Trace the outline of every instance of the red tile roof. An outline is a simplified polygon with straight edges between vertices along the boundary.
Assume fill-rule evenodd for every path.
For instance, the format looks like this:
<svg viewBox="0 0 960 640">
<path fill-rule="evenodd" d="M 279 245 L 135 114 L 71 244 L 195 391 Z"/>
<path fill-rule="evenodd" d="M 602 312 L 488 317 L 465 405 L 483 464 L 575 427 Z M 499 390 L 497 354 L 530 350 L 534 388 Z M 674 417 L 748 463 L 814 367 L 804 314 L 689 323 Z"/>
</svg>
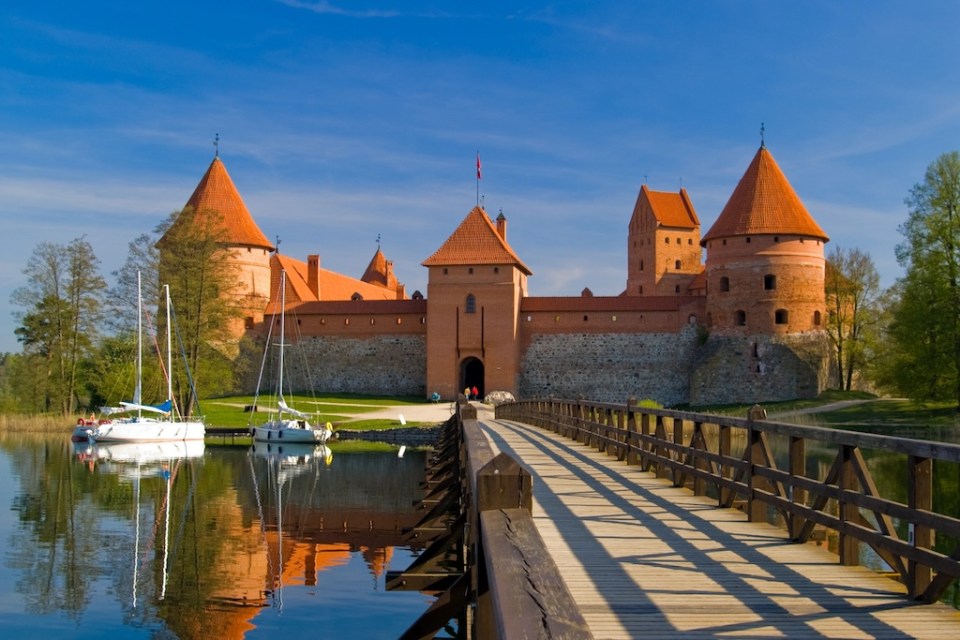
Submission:
<svg viewBox="0 0 960 640">
<path fill-rule="evenodd" d="M 708 241 L 716 238 L 736 236 L 766 234 L 784 234 L 808 236 L 827 241 L 828 237 L 810 215 L 767 149 L 761 146 L 715 223 L 702 239 L 700 244 L 705 246 Z"/>
<path fill-rule="evenodd" d="M 398 284 L 395 276 L 389 267 L 389 263 L 379 247 L 370 262 L 361 279 L 364 282 L 396 290 Z"/>
<path fill-rule="evenodd" d="M 527 275 L 533 274 L 514 252 L 504 238 L 500 235 L 484 210 L 476 206 L 468 214 L 455 231 L 434 254 L 421 263 L 424 266 L 447 266 L 493 264 L 507 264 L 515 266 Z"/>
<path fill-rule="evenodd" d="M 644 184 L 638 197 L 638 207 L 640 198 L 645 197 L 656 220 L 663 226 L 687 229 L 696 229 L 700 223 L 691 201 L 685 189 L 681 189 L 679 193 L 661 192 L 649 190 Z"/>
<path fill-rule="evenodd" d="M 308 286 L 308 264 L 284 254 L 274 254 L 271 258 L 277 266 L 287 271 L 287 304 L 298 302 L 350 300 L 357 293 L 365 300 L 396 300 L 397 292 L 322 268 L 318 268 L 319 299 Z"/>
<path fill-rule="evenodd" d="M 271 244 L 257 225 L 242 199 L 219 157 L 215 157 L 210 166 L 186 204 L 184 208 L 191 207 L 199 217 L 210 211 L 217 211 L 221 217 L 226 229 L 226 239 L 229 244 L 274 249 Z"/>
</svg>

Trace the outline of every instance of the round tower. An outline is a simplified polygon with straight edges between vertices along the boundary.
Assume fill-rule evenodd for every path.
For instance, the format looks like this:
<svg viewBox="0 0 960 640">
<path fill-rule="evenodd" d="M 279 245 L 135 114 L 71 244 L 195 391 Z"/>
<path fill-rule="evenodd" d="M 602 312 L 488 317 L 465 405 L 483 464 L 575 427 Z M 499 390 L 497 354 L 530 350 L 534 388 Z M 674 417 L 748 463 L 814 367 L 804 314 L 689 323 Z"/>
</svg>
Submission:
<svg viewBox="0 0 960 640">
<path fill-rule="evenodd" d="M 708 328 L 713 333 L 738 335 L 779 335 L 800 333 L 823 329 L 825 308 L 824 279 L 825 268 L 824 247 L 829 238 L 810 215 L 767 149 L 762 144 L 717 220 L 700 242 L 706 249 L 707 302 L 706 307 Z"/>
<path fill-rule="evenodd" d="M 257 225 L 231 179 L 223 163 L 217 154 L 184 207 L 193 210 L 198 217 L 216 215 L 218 223 L 223 224 L 223 240 L 237 268 L 237 284 L 236 295 L 244 316 L 231 331 L 239 338 L 245 330 L 262 321 L 264 311 L 269 301 L 271 280 L 270 257 L 274 248 Z M 183 218 L 178 218 L 175 225 Z"/>
</svg>

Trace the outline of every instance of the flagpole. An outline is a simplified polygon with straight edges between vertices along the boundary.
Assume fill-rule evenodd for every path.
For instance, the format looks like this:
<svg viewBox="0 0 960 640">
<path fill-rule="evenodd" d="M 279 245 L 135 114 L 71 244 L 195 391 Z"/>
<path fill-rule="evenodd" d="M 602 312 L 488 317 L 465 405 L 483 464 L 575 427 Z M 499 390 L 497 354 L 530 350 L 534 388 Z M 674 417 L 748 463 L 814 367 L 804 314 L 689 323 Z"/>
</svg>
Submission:
<svg viewBox="0 0 960 640">
<path fill-rule="evenodd" d="M 481 164 L 479 151 L 477 151 L 476 158 L 476 206 L 479 207 L 479 183 L 481 179 Z"/>
</svg>

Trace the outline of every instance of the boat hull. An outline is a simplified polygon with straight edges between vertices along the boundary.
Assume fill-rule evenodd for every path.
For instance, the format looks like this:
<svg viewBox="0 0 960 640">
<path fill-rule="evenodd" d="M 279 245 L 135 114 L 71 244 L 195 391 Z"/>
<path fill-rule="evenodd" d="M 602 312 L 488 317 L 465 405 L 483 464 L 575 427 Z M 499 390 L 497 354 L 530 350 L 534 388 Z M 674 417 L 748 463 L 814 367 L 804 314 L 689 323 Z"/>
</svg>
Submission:
<svg viewBox="0 0 960 640">
<path fill-rule="evenodd" d="M 141 419 L 126 421 L 114 421 L 100 425 L 88 436 L 91 441 L 100 443 L 115 442 L 154 442 L 203 440 L 205 435 L 205 428 L 203 422 L 195 421 L 177 421 L 173 422 L 160 420 Z"/>
<path fill-rule="evenodd" d="M 264 442 L 275 442 L 321 444 L 327 442 L 332 433 L 330 429 L 313 427 L 307 423 L 302 427 L 299 421 L 291 420 L 284 420 L 280 421 L 274 421 L 253 428 L 253 434 L 254 440 Z"/>
</svg>

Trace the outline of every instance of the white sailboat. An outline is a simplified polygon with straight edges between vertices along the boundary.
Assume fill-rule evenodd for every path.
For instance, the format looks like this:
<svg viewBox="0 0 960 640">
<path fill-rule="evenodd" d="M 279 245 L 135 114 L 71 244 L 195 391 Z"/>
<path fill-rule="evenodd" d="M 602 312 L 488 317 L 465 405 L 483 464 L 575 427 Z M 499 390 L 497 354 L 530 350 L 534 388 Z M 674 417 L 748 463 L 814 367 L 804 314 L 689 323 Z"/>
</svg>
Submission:
<svg viewBox="0 0 960 640">
<path fill-rule="evenodd" d="M 253 427 L 251 431 L 256 441 L 294 443 L 323 444 L 332 436 L 332 426 L 328 421 L 324 427 L 311 425 L 309 421 L 310 416 L 287 405 L 283 395 L 285 319 L 285 301 L 286 279 L 285 271 L 280 272 L 280 312 L 278 354 L 278 366 L 276 396 L 276 408 L 272 410 L 268 419 L 264 424 Z M 259 382 L 256 397 L 254 403 L 255 407 L 259 396 Z M 267 354 L 265 349 L 264 358 L 265 363 Z"/>
<path fill-rule="evenodd" d="M 142 373 L 142 303 L 140 291 L 140 276 L 138 272 L 138 313 L 136 385 L 133 402 L 120 402 L 121 407 L 102 407 L 101 412 L 104 416 L 119 413 L 130 413 L 126 417 L 104 418 L 89 428 L 88 437 L 92 442 L 150 442 L 204 440 L 205 426 L 202 420 L 179 418 L 173 406 L 171 324 L 169 285 L 165 285 L 167 358 L 166 364 L 167 400 L 159 405 L 143 404 L 141 397 Z"/>
</svg>

